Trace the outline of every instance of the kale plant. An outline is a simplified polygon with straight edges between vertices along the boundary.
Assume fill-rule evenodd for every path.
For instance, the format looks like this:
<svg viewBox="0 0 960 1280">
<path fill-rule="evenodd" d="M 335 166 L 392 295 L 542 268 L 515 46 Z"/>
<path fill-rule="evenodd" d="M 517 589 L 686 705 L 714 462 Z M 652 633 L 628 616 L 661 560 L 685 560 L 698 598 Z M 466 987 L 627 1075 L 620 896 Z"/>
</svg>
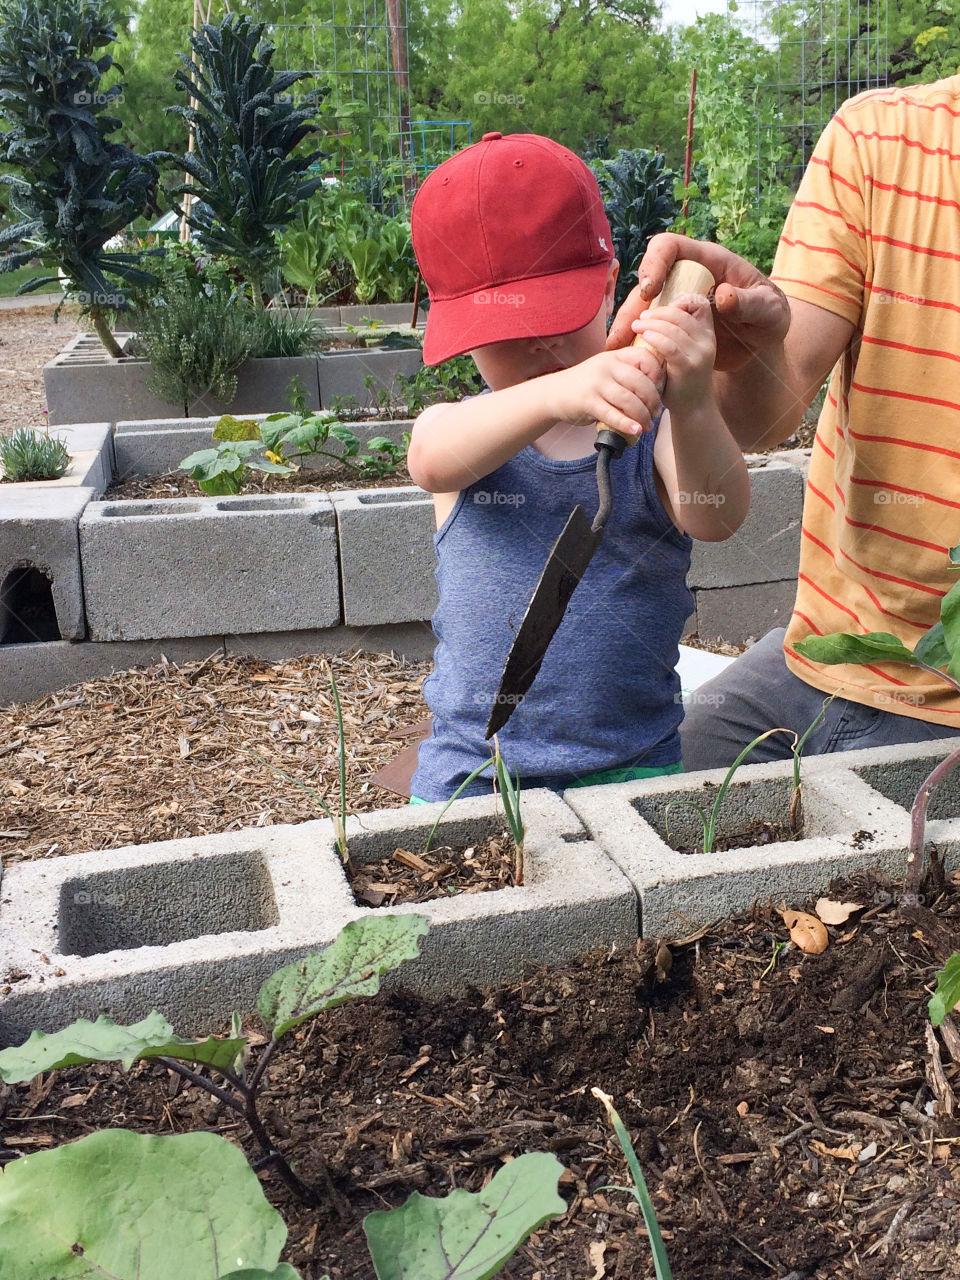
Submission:
<svg viewBox="0 0 960 1280">
<path fill-rule="evenodd" d="M 15 221 L 0 234 L 0 271 L 10 271 L 35 262 L 47 271 L 23 283 L 16 292 L 22 294 L 59 281 L 56 269 L 62 271 L 68 290 L 81 304 L 108 353 L 116 357 L 122 353 L 111 332 L 108 315 L 126 306 L 126 295 L 110 276 L 131 285 L 149 282 L 152 276 L 140 266 L 138 253 L 105 251 L 106 243 L 154 203 L 158 171 L 152 156 L 140 157 L 127 146 L 110 139 L 122 123 L 111 111 L 122 96 L 121 83 L 102 90 L 102 79 L 116 66 L 110 53 L 101 52 L 118 38 L 107 4 L 100 0 L 0 0 L 0 147 L 0 160 L 16 170 L 0 177 L 10 188 L 10 215 Z"/>
<path fill-rule="evenodd" d="M 678 207 L 674 192 L 676 174 L 665 169 L 665 154 L 660 152 L 652 153 L 643 149 L 629 150 L 620 149 L 615 159 L 594 161 L 592 167 L 598 181 L 613 238 L 615 255 L 620 264 L 615 301 L 617 309 L 637 282 L 637 268 L 651 236 L 668 229 L 676 216 Z"/>
<path fill-rule="evenodd" d="M 194 56 L 180 55 L 183 66 L 176 73 L 176 85 L 196 101 L 196 107 L 177 105 L 167 109 L 180 115 L 194 131 L 196 149 L 181 156 L 160 152 L 164 160 L 189 175 L 189 181 L 173 188 L 173 193 L 193 196 L 186 218 L 202 245 L 213 253 L 230 256 L 250 286 L 254 303 L 262 306 L 265 286 L 276 279 L 280 258 L 278 239 L 299 205 L 322 185 L 322 176 L 307 176 L 323 153 L 301 148 L 303 141 L 321 130 L 315 114 L 328 90 L 311 89 L 296 106 L 288 90 L 308 74 L 302 71 L 276 71 L 272 65 L 275 47 L 262 37 L 266 26 L 244 14 L 229 14 L 217 25 L 206 24 L 190 39 Z"/>
</svg>

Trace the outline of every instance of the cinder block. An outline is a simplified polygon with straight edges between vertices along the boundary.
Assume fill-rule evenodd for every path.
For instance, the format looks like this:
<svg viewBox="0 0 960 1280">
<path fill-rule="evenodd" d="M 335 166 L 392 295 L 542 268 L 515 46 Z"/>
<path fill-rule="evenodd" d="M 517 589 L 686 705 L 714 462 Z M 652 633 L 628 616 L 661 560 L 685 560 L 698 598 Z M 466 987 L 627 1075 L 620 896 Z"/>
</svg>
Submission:
<svg viewBox="0 0 960 1280">
<path fill-rule="evenodd" d="M 15 703 L 34 701 L 55 692 L 89 679 L 96 679 L 138 666 L 151 665 L 165 658 L 174 663 L 201 660 L 216 652 L 225 652 L 222 637 L 197 638 L 113 643 L 53 641 L 47 642 L 0 645 L 0 707 Z"/>
<path fill-rule="evenodd" d="M 410 302 L 379 304 L 357 304 L 341 305 L 339 309 L 339 324 L 357 326 L 369 319 L 391 324 L 408 325 L 412 316 L 413 306 L 412 300 Z M 421 307 L 420 314 L 421 321 L 425 313 Z"/>
<path fill-rule="evenodd" d="M 0 1040 L 18 1041 L 33 1029 L 54 1030 L 75 1018 L 104 1012 L 121 1022 L 140 1018 L 155 1006 L 183 1030 L 211 1031 L 233 1011 L 252 1011 L 260 985 L 274 970 L 330 942 L 348 920 L 377 914 L 355 903 L 336 852 L 332 823 L 323 821 L 167 842 L 11 866 L 0 892 Z M 550 792 L 532 791 L 524 795 L 527 832 L 524 886 L 397 907 L 392 912 L 424 914 L 432 922 L 419 959 L 404 966 L 390 981 L 420 992 L 447 992 L 519 975 L 526 965 L 563 961 L 595 946 L 629 945 L 637 938 L 637 900 L 625 878 L 586 836 L 571 810 Z M 359 864 L 388 855 L 400 844 L 417 853 L 443 805 L 430 805 L 415 810 L 385 811 L 347 820 L 351 858 Z M 437 830 L 439 842 L 469 842 L 503 828 L 493 796 L 456 801 Z"/>
<path fill-rule="evenodd" d="M 62 487 L 48 490 L 12 484 L 9 491 L 3 493 L 0 508 L 0 642 L 12 632 L 14 611 L 19 615 L 22 627 L 31 630 L 31 619 L 24 616 L 24 603 L 19 601 L 19 587 L 24 570 L 36 569 L 50 581 L 57 628 L 62 639 L 82 639 L 86 633 L 77 523 L 94 494 L 94 489 L 85 487 Z"/>
<path fill-rule="evenodd" d="M 391 395 L 398 396 L 397 375 L 413 376 L 422 365 L 422 352 L 418 349 L 382 350 L 380 349 L 327 351 L 318 357 L 318 365 L 321 406 L 331 407 L 334 396 L 347 401 L 353 400 L 362 409 L 375 403 L 377 393 L 386 389 Z M 372 386 L 369 390 L 365 384 L 365 377 L 372 377 Z"/>
<path fill-rule="evenodd" d="M 798 566 L 804 487 L 802 470 L 776 457 L 768 455 L 753 461 L 749 468 L 751 487 L 751 500 L 749 512 L 740 529 L 731 537 L 720 543 L 694 542 L 688 584 L 693 588 L 718 588 L 796 578 Z"/>
<path fill-rule="evenodd" d="M 684 804 L 666 808 L 678 800 L 694 801 L 708 810 L 727 771 L 717 770 L 607 786 L 567 790 L 564 796 L 593 837 L 625 873 L 640 895 L 643 937 L 679 937 L 703 925 L 750 908 L 755 901 L 786 899 L 792 906 L 826 890 L 832 878 L 871 868 L 893 877 L 904 875 L 910 828 L 905 813 L 847 768 L 847 757 L 811 757 L 803 764 L 803 839 L 710 853 L 677 851 L 701 848 L 702 835 L 699 821 Z M 792 784 L 792 761 L 742 766 L 725 797 L 718 828 L 721 836 L 741 832 L 757 819 L 788 823 Z"/>
<path fill-rule="evenodd" d="M 56 480 L 22 481 L 16 483 L 16 489 L 32 489 L 49 491 L 61 488 L 81 487 L 93 490 L 93 497 L 100 497 L 112 480 L 114 465 L 112 427 L 109 422 L 72 424 L 60 427 L 51 432 L 52 437 L 63 442 L 70 456 L 70 464 L 65 474 Z M 4 482 L 0 492 L 0 498 L 14 491 L 11 482 Z"/>
<path fill-rule="evenodd" d="M 719 638 L 736 644 L 760 637 L 772 628 L 786 625 L 792 613 L 796 596 L 796 578 L 785 581 L 753 584 L 746 586 L 709 589 L 701 588 L 694 592 L 696 603 L 696 630 L 701 639 Z"/>
<path fill-rule="evenodd" d="M 109 356 L 98 340 L 91 340 L 88 335 L 78 335 L 67 347 L 43 367 L 43 379 L 50 426 L 105 421 L 115 422 L 120 419 L 167 417 L 171 412 L 183 412 L 185 406 L 172 405 L 162 400 L 146 388 L 151 366 L 147 361 L 130 357 L 116 359 Z M 130 336 L 117 334 L 118 341 Z"/>
<path fill-rule="evenodd" d="M 156 1007 L 183 1033 L 214 1031 L 233 1011 L 252 1012 L 261 983 L 274 971 L 333 940 L 346 921 L 348 901 L 341 888 L 338 860 L 314 846 L 310 823 L 166 842 L 19 864 L 7 870 L 0 892 L 0 1043 L 18 1043 L 34 1029 L 53 1031 L 79 1017 L 95 1018 L 102 1012 L 122 1023 L 137 1020 Z"/>
<path fill-rule="evenodd" d="M 437 604 L 433 539 L 435 528 L 433 498 L 422 490 L 413 486 L 378 490 L 336 491 L 330 494 L 337 517 L 344 618 L 346 625 L 369 625 L 430 619 Z"/>
<path fill-rule="evenodd" d="M 127 640 L 318 628 L 337 624 L 341 616 L 335 523 L 332 505 L 324 493 L 147 501 L 141 500 L 90 504 L 80 530 L 86 606 L 92 640 Z"/>
<path fill-rule="evenodd" d="M 235 394 L 229 402 L 220 401 L 211 392 L 190 402 L 187 416 L 194 417 L 218 416 L 228 412 L 236 415 L 280 412 L 289 408 L 293 379 L 298 378 L 302 387 L 307 409 L 318 409 L 321 404 L 318 379 L 318 356 L 311 355 L 251 359 L 244 362 L 237 371 L 237 382 Z"/>
</svg>

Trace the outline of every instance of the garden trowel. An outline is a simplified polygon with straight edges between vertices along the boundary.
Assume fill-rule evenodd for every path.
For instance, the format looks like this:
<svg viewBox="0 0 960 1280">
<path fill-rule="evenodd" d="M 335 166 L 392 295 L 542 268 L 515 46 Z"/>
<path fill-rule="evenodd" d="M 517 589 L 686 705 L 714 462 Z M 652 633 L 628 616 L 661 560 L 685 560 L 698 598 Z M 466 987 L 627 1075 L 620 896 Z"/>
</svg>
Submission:
<svg viewBox="0 0 960 1280">
<path fill-rule="evenodd" d="M 502 728 L 535 679 L 551 640 L 563 618 L 571 597 L 599 543 L 612 510 L 612 492 L 610 482 L 610 460 L 638 441 L 636 437 L 626 437 L 599 422 L 595 444 L 597 451 L 598 510 L 591 524 L 580 505 L 575 508 L 551 549 L 547 562 L 511 646 L 485 733 L 487 739 Z M 652 306 L 664 305 L 683 293 L 708 293 L 716 284 L 708 269 L 693 261 L 682 260 L 675 263 L 667 277 L 662 291 Z M 652 347 L 638 334 L 632 344 Z"/>
</svg>

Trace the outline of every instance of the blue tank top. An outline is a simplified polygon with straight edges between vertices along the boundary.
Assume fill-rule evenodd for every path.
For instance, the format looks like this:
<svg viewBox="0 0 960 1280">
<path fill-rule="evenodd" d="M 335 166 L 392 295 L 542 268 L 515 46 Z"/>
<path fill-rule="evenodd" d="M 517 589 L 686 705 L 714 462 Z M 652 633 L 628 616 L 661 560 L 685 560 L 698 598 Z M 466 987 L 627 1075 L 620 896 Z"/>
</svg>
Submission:
<svg viewBox="0 0 960 1280">
<path fill-rule="evenodd" d="M 619 767 L 672 765 L 680 760 L 679 726 L 683 713 L 676 667 L 679 641 L 694 602 L 686 584 L 692 540 L 677 530 L 656 492 L 653 462 L 654 434 L 648 434 L 611 464 L 613 510 L 603 536 L 574 594 L 531 688 L 498 735 L 504 761 L 525 787 L 546 786 L 558 789 L 589 773 Z M 552 460 L 530 446 L 463 492 L 434 538 L 439 603 L 431 623 L 438 642 L 423 694 L 433 714 L 432 734 L 420 745 L 412 793 L 426 801 L 445 800 L 491 752 L 484 733 L 510 646 L 556 538 L 578 502 L 591 520 L 597 508 L 596 454 L 573 460 Z M 460 794 L 489 794 L 490 783 L 480 777 Z"/>
</svg>

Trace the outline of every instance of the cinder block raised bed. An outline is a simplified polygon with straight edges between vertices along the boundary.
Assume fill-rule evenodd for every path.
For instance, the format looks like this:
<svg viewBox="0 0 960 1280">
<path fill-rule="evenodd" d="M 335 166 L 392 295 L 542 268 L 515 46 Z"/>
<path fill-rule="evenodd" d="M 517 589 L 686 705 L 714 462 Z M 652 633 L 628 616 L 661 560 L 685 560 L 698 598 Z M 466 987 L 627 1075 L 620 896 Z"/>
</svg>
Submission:
<svg viewBox="0 0 960 1280">
<path fill-rule="evenodd" d="M 346 625 L 365 625 L 430 619 L 437 605 L 433 537 L 435 526 L 433 497 L 415 486 L 376 490 L 334 491 L 331 496 L 337 520 L 344 618 Z"/>
<path fill-rule="evenodd" d="M 182 460 L 194 451 L 211 447 L 213 431 L 219 419 L 219 415 L 199 418 L 184 417 L 121 421 L 116 422 L 114 437 L 116 461 L 115 475 L 119 479 L 157 475 L 177 470 Z M 389 420 L 369 419 L 349 423 L 350 427 L 362 444 L 374 436 L 384 436 L 400 444 L 402 433 L 411 430 L 412 420 Z M 307 471 L 329 465 L 328 458 L 313 455 L 302 458 L 298 464 Z M 341 442 L 331 439 L 325 447 L 338 456 L 342 451 Z M 252 413 L 243 415 L 255 421 L 262 421 L 266 414 Z M 287 406 L 281 404 L 275 412 L 285 411 Z"/>
<path fill-rule="evenodd" d="M 667 818 L 666 807 L 681 798 L 692 799 L 708 811 L 726 771 L 720 770 L 567 791 L 564 796 L 591 834 L 627 876 L 640 897 L 642 934 L 646 937 L 679 937 L 715 920 L 750 908 L 755 901 L 787 899 L 790 906 L 826 889 L 831 878 L 873 867 L 894 878 L 903 876 L 909 844 L 909 805 L 914 787 L 951 747 L 941 742 L 922 747 L 909 746 L 808 757 L 802 766 L 803 838 L 702 853 L 700 821 L 686 808 L 675 804 Z M 764 822 L 788 824 L 793 784 L 792 761 L 742 767 L 723 801 L 718 831 L 721 840 Z M 947 823 L 931 823 L 930 836 L 954 864 L 960 846 L 960 819 L 953 817 Z M 960 813 L 954 788 L 951 813 Z"/>
<path fill-rule="evenodd" d="M 182 1028 L 211 1030 L 233 1010 L 250 1011 L 261 983 L 275 969 L 331 941 L 347 921 L 372 913 L 355 902 L 336 852 L 331 823 L 315 822 L 17 864 L 8 870 L 0 892 L 0 1042 L 20 1040 L 35 1028 L 52 1030 L 77 1017 L 104 1013 L 123 1021 L 139 1018 L 155 1006 Z M 625 878 L 587 837 L 573 813 L 552 792 L 527 792 L 526 882 L 523 887 L 463 895 L 391 909 L 425 914 L 432 922 L 419 959 L 405 966 L 395 981 L 421 992 L 445 992 L 518 976 L 526 965 L 568 959 L 594 946 L 630 945 L 637 937 L 636 898 Z M 358 865 L 387 856 L 400 844 L 418 853 L 442 805 L 351 817 L 348 828 L 351 857 Z M 438 830 L 439 843 L 471 843 L 503 828 L 493 797 L 457 801 Z"/>
<path fill-rule="evenodd" d="M 148 389 L 147 383 L 151 373 L 150 361 L 130 355 L 115 359 L 87 335 L 80 335 L 42 369 L 50 425 L 105 420 L 113 421 L 167 418 L 172 412 L 192 418 L 227 412 L 273 412 L 286 407 L 292 378 L 299 377 L 309 409 L 320 406 L 315 355 L 248 360 L 238 368 L 236 393 L 228 405 L 207 394 L 189 404 L 167 403 Z M 117 340 L 125 347 L 133 335 L 117 333 Z"/>
<path fill-rule="evenodd" d="M 148 501 L 138 500 L 89 504 L 79 524 L 86 608 L 92 640 L 132 640 L 323 628 L 340 622 L 338 558 L 333 508 L 326 493 L 310 493 Z"/>
<path fill-rule="evenodd" d="M 3 505 L 3 499 L 11 493 L 30 490 L 49 491 L 65 488 L 87 488 L 93 490 L 93 497 L 99 497 L 110 483 L 114 473 L 113 430 L 110 422 L 84 422 L 60 427 L 50 433 L 53 438 L 63 442 L 70 456 L 70 464 L 64 475 L 58 479 L 14 482 L 3 480 L 3 473 L 0 469 L 0 510 Z"/>
</svg>

